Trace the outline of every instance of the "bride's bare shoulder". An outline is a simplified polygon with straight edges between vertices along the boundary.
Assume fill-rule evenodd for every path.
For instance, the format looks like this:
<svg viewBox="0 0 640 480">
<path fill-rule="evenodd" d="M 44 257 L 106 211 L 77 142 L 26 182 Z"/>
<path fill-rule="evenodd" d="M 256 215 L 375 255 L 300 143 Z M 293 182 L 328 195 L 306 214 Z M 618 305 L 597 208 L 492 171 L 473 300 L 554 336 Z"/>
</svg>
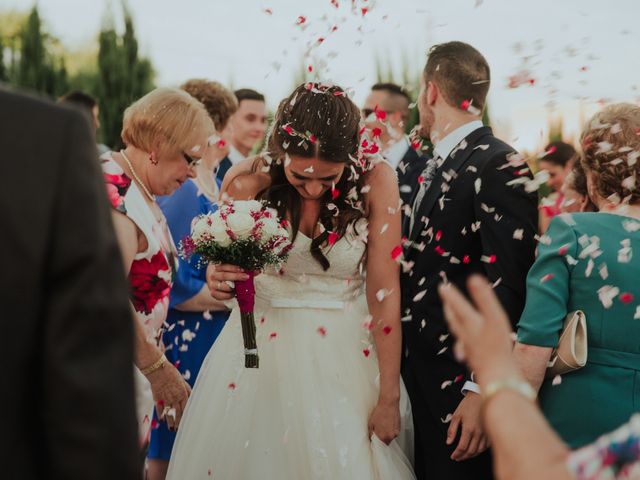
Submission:
<svg viewBox="0 0 640 480">
<path fill-rule="evenodd" d="M 229 169 L 225 175 L 221 190 L 222 195 L 232 199 L 243 200 L 254 199 L 256 195 L 270 185 L 270 176 L 261 170 L 263 163 L 261 156 L 254 156 L 246 159 L 240 162 Z"/>
</svg>

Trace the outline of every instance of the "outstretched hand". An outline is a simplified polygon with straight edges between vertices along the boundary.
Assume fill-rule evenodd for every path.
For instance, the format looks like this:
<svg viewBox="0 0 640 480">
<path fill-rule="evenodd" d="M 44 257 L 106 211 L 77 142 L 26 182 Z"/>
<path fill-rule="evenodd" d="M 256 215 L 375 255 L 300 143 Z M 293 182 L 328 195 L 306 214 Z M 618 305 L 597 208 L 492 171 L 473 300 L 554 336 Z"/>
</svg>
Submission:
<svg viewBox="0 0 640 480">
<path fill-rule="evenodd" d="M 458 340 L 455 346 L 456 355 L 459 361 L 466 361 L 469 368 L 474 371 L 481 387 L 493 380 L 510 376 L 518 371 L 512 358 L 513 342 L 511 338 L 511 328 L 506 315 L 490 284 L 482 277 L 475 275 L 468 280 L 468 290 L 475 306 L 471 304 L 457 288 L 450 284 L 444 284 L 439 287 L 439 293 L 443 302 L 444 311 L 450 330 Z"/>
</svg>

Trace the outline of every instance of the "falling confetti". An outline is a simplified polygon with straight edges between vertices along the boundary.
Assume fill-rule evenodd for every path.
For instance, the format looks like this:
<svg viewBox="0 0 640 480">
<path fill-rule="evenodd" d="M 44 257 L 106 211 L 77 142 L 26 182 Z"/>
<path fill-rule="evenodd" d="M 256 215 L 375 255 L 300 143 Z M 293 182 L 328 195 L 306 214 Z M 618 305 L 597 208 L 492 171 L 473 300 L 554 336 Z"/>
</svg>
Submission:
<svg viewBox="0 0 640 480">
<path fill-rule="evenodd" d="M 620 293 L 619 299 L 622 303 L 627 304 L 629 304 L 633 302 L 634 298 L 633 294 L 629 292 L 625 292 L 621 294 Z"/>
<path fill-rule="evenodd" d="M 620 292 L 618 287 L 608 286 L 610 285 L 605 285 L 598 290 L 598 295 L 601 302 L 606 309 L 610 308 L 613 304 L 613 299 L 618 296 Z"/>
</svg>

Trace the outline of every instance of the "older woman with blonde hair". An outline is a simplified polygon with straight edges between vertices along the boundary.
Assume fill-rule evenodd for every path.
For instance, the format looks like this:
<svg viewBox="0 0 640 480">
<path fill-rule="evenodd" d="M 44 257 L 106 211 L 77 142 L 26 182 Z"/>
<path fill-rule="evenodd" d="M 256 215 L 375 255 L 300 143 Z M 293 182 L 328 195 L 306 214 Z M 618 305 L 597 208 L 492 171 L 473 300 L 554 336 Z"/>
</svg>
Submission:
<svg viewBox="0 0 640 480">
<path fill-rule="evenodd" d="M 514 356 L 525 377 L 539 393 L 540 405 L 548 421 L 570 447 L 577 448 L 594 441 L 598 436 L 622 424 L 635 412 L 640 411 L 640 284 L 638 280 L 640 265 L 640 191 L 637 185 L 640 172 L 640 107 L 629 104 L 616 104 L 605 108 L 594 116 L 582 135 L 582 164 L 586 173 L 589 196 L 599 211 L 558 215 L 553 219 L 538 248 L 538 257 L 528 275 L 526 306 L 518 326 Z M 584 367 L 559 377 L 544 379 L 553 349 L 558 345 L 567 313 L 581 309 L 586 316 L 587 336 L 587 362 Z"/>
<path fill-rule="evenodd" d="M 175 247 L 164 216 L 156 203 L 156 195 L 170 194 L 189 179 L 196 176 L 195 167 L 207 150 L 207 140 L 214 132 L 212 122 L 203 106 L 185 92 L 175 89 L 155 89 L 131 105 L 125 112 L 121 137 L 126 147 L 118 152 L 109 152 L 100 157 L 109 198 L 113 209 L 112 214 L 121 251 L 130 286 L 132 308 L 135 314 L 137 400 L 138 416 L 142 441 L 146 440 L 150 427 L 154 401 L 161 418 L 165 418 L 170 428 L 177 429 L 191 389 L 176 368 L 164 356 L 161 336 L 169 305 L 169 294 L 177 266 Z"/>
<path fill-rule="evenodd" d="M 178 272 L 171 293 L 170 308 L 166 322 L 168 327 L 163 336 L 163 343 L 167 346 L 166 357 L 176 366 L 190 385 L 194 385 L 204 359 L 223 327 L 230 313 L 224 305 L 213 298 L 206 284 L 205 269 L 192 262 L 180 258 Z M 213 213 L 217 208 L 219 187 L 216 177 L 216 170 L 219 163 L 229 150 L 217 136 L 212 136 L 202 161 L 196 166 L 197 177 L 186 182 L 172 194 L 158 199 L 158 203 L 166 218 L 172 236 L 179 240 L 190 233 L 192 219 L 200 214 Z M 184 83 L 180 88 L 202 103 L 213 122 L 217 132 L 224 130 L 230 116 L 237 110 L 237 102 L 233 93 L 217 82 L 203 79 L 193 79 Z M 165 477 L 176 434 L 168 429 L 168 423 L 160 420 L 151 433 L 147 466 L 148 480 L 161 480 Z"/>
</svg>

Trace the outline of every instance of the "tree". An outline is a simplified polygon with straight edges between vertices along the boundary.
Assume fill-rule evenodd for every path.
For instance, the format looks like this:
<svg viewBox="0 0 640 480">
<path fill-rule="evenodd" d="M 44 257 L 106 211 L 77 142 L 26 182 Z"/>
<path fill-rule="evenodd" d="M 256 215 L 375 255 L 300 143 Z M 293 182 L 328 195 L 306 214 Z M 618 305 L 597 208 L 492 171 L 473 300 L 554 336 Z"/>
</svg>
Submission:
<svg viewBox="0 0 640 480">
<path fill-rule="evenodd" d="M 56 40 L 43 31 L 42 23 L 36 6 L 31 11 L 18 35 L 19 54 L 15 68 L 13 81 L 17 86 L 46 94 L 50 96 L 57 96 L 65 92 L 68 87 L 68 80 L 63 58 L 54 53 Z"/>
<path fill-rule="evenodd" d="M 4 39 L 1 31 L 0 34 L 0 82 L 6 82 L 8 79 L 8 73 L 5 64 L 5 56 L 4 54 L 5 50 Z"/>
<path fill-rule="evenodd" d="M 123 35 L 118 35 L 115 29 L 112 16 L 108 18 L 99 35 L 98 70 L 98 92 L 102 124 L 102 135 L 106 144 L 114 148 L 121 145 L 120 135 L 122 128 L 122 119 L 125 109 L 134 101 L 153 89 L 154 72 L 149 59 L 139 57 L 138 44 L 135 34 L 132 17 L 127 8 L 123 5 L 125 16 L 125 30 Z"/>
<path fill-rule="evenodd" d="M 555 118 L 549 118 L 548 123 L 549 132 L 548 135 L 548 143 L 554 142 L 563 140 L 563 118 L 561 114 Z"/>
</svg>

